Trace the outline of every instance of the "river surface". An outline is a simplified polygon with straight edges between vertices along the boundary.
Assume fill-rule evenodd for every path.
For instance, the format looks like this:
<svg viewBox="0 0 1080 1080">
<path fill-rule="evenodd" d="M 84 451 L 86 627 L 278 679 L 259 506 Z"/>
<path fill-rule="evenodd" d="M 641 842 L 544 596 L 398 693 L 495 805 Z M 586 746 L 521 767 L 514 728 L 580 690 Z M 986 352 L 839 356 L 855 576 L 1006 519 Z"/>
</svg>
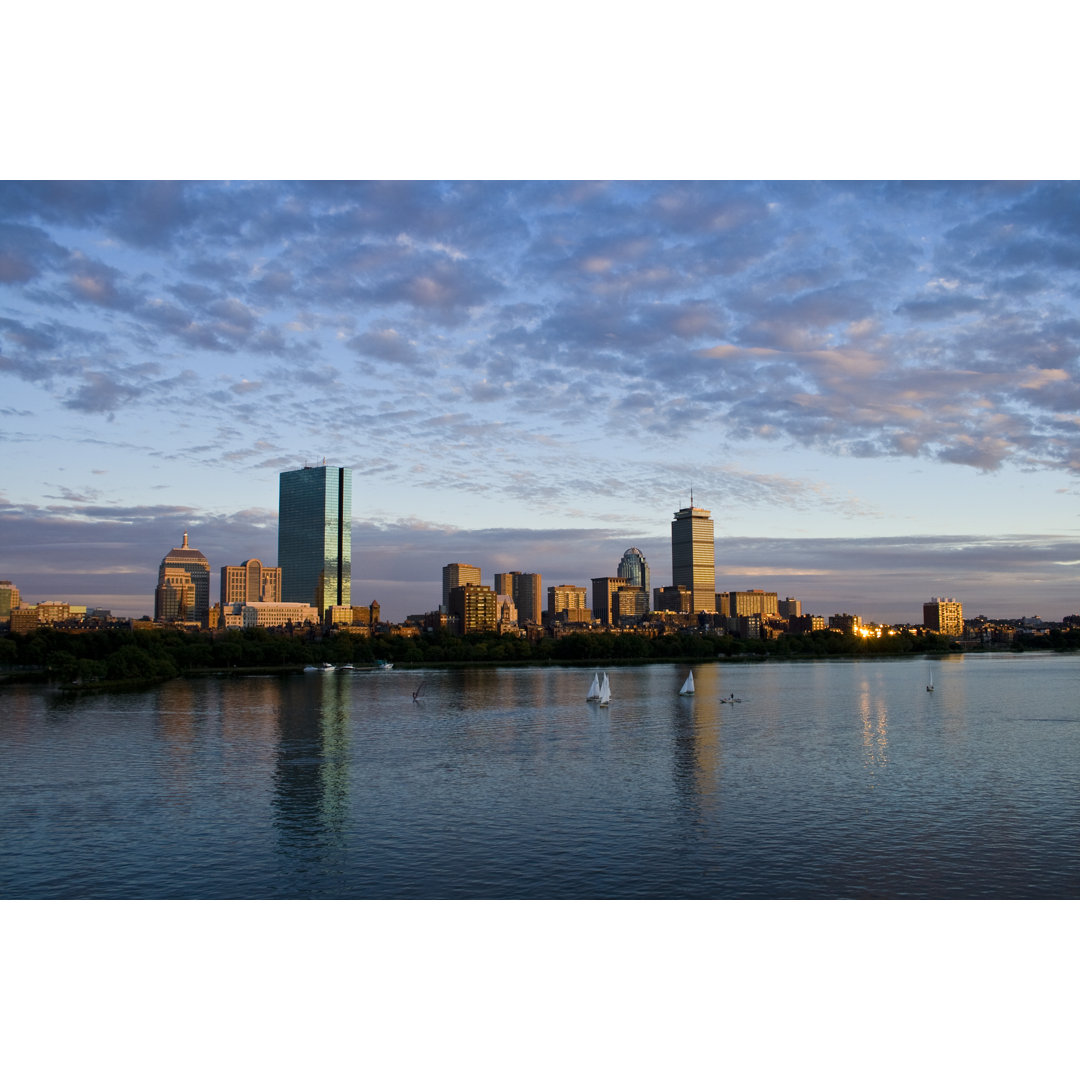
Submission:
<svg viewBox="0 0 1080 1080">
<path fill-rule="evenodd" d="M 613 698 L 608 709 L 584 702 L 592 669 L 560 668 L 309 672 L 278 676 L 177 680 L 146 691 L 71 697 L 38 687 L 0 688 L 0 898 L 482 898 L 579 899 L 1080 898 L 1080 657 L 975 653 L 937 658 L 694 665 L 696 696 L 679 697 L 686 664 L 610 668 Z"/>
</svg>

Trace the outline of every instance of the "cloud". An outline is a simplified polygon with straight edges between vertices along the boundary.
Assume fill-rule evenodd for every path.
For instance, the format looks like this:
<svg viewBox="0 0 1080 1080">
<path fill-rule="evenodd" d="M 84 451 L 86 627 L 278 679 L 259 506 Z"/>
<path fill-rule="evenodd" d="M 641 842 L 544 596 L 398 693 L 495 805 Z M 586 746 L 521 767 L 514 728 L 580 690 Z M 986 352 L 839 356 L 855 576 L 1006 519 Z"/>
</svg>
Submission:
<svg viewBox="0 0 1080 1080">
<path fill-rule="evenodd" d="M 65 292 L 74 301 L 122 311 L 131 311 L 141 300 L 139 293 L 127 285 L 122 274 L 115 268 L 76 251 L 69 260 Z"/>
<path fill-rule="evenodd" d="M 516 184 L 391 183 L 111 184 L 0 184 L 1 374 L 37 383 L 70 409 L 108 417 L 156 409 L 153 379 L 133 373 L 147 359 L 166 371 L 191 369 L 217 386 L 264 387 L 267 404 L 293 420 L 319 414 L 350 440 L 347 400 L 388 418 L 440 401 L 449 412 L 468 401 L 478 426 L 512 414 L 525 434 L 569 430 L 583 418 L 622 452 L 676 428 L 689 438 L 791 445 L 841 456 L 925 457 L 989 470 L 1006 463 L 1075 471 L 1080 435 L 1063 417 L 1080 404 L 1080 323 L 1072 314 L 1080 288 L 1079 187 L 1067 184 L 558 183 Z M 206 399 L 208 408 L 251 424 L 257 413 L 226 392 Z"/>
<path fill-rule="evenodd" d="M 924 321 L 941 321 L 978 311 L 985 306 L 985 301 L 976 297 L 965 295 L 946 295 L 906 301 L 898 307 L 897 311 L 917 320 Z"/>
<path fill-rule="evenodd" d="M 0 222 L 0 285 L 24 284 L 37 278 L 47 268 L 55 267 L 67 254 L 66 249 L 53 241 L 45 231 L 39 228 L 16 224 Z"/>
<path fill-rule="evenodd" d="M 385 361 L 397 366 L 413 369 L 432 370 L 431 365 L 424 363 L 414 344 L 393 327 L 385 326 L 381 328 L 369 330 L 352 338 L 346 343 L 348 348 L 363 356 Z"/>
</svg>

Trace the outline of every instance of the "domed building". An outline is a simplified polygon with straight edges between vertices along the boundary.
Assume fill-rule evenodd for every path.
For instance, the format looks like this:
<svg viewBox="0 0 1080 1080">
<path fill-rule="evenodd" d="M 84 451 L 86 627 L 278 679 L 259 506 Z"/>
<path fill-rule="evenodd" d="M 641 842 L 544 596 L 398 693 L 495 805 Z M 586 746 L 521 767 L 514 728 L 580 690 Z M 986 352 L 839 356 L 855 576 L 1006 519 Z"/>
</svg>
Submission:
<svg viewBox="0 0 1080 1080">
<path fill-rule="evenodd" d="M 634 546 L 624 552 L 618 567 L 617 576 L 626 580 L 629 585 L 644 589 L 647 601 L 651 598 L 650 585 L 650 572 L 648 564 L 642 552 Z"/>
<path fill-rule="evenodd" d="M 200 550 L 189 547 L 188 532 L 184 532 L 182 546 L 174 548 L 166 554 L 160 565 L 158 586 L 155 592 L 155 622 L 196 622 L 205 627 L 209 622 L 210 564 Z"/>
</svg>

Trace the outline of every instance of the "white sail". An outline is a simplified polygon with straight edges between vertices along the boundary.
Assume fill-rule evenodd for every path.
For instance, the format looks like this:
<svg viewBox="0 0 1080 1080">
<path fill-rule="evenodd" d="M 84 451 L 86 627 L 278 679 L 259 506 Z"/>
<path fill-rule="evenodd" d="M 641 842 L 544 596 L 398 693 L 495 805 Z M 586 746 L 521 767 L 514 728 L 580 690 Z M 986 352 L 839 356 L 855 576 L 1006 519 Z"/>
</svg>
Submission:
<svg viewBox="0 0 1080 1080">
<path fill-rule="evenodd" d="M 594 701 L 598 699 L 600 695 L 599 675 L 596 672 L 589 687 L 586 699 L 588 701 Z"/>
<path fill-rule="evenodd" d="M 693 675 L 692 670 L 688 675 L 679 693 L 686 696 L 694 695 L 695 691 Z"/>
<path fill-rule="evenodd" d="M 599 702 L 600 706 L 608 706 L 610 701 L 611 696 L 609 679 L 607 674 L 605 673 L 601 684 L 599 696 Z"/>
</svg>

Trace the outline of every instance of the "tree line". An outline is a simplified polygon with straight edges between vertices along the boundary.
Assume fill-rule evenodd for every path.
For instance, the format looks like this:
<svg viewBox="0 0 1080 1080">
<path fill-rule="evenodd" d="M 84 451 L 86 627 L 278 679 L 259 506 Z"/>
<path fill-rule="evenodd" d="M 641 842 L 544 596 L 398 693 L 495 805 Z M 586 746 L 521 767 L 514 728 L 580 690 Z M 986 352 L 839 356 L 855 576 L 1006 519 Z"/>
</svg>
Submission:
<svg viewBox="0 0 1080 1080">
<path fill-rule="evenodd" d="M 75 634 L 44 626 L 28 634 L 0 637 L 0 668 L 35 673 L 68 684 L 161 680 L 198 672 L 240 669 L 284 669 L 324 663 L 428 665 L 468 663 L 567 663 L 781 659 L 840 656 L 865 657 L 947 652 L 957 647 L 947 636 L 902 634 L 865 639 L 853 634 L 818 631 L 803 635 L 784 635 L 772 640 L 742 640 L 728 635 L 675 633 L 656 636 L 585 631 L 535 640 L 496 634 L 454 635 L 439 633 L 410 637 L 394 635 L 362 636 L 340 633 L 320 639 L 276 633 L 259 628 L 229 631 L 215 635 L 164 628 L 149 630 L 115 628 Z M 1037 635 L 1017 634 L 1012 649 L 1080 649 L 1080 628 Z"/>
</svg>

